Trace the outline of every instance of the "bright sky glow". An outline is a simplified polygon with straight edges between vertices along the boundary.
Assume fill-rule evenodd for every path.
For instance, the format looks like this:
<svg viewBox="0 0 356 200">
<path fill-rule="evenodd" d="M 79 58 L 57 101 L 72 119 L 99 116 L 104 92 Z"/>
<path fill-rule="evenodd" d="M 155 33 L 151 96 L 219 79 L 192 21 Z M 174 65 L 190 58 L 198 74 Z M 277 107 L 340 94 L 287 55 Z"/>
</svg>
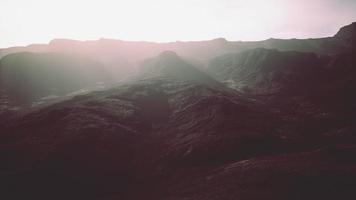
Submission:
<svg viewBox="0 0 356 200">
<path fill-rule="evenodd" d="M 260 40 L 270 38 L 299 38 L 320 37 L 334 35 L 339 28 L 356 20 L 356 0 L 350 0 L 208 0 L 55 0 L 0 0 L 0 47 L 5 47 L 35 43 L 46 43 L 55 38 L 65 38 L 83 40 L 106 38 L 140 41 L 177 41 L 206 40 L 221 37 L 231 40 Z"/>
</svg>

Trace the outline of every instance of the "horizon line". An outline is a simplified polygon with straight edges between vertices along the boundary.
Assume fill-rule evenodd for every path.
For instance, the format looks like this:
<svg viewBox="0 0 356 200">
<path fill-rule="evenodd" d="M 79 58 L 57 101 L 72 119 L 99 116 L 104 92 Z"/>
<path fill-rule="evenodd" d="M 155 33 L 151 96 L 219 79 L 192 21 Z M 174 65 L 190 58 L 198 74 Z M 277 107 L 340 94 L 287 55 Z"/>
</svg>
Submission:
<svg viewBox="0 0 356 200">
<path fill-rule="evenodd" d="M 317 37 L 302 37 L 298 38 L 294 37 L 290 38 L 286 37 L 279 38 L 271 37 L 258 40 L 229 40 L 224 37 L 220 37 L 208 39 L 196 40 L 186 40 L 164 41 L 142 40 L 127 40 L 116 38 L 109 38 L 101 37 L 94 39 L 83 39 L 85 40 L 70 38 L 60 37 L 51 39 L 47 42 L 39 43 L 41 42 L 30 43 L 26 45 L 19 45 L 0 47 L 0 50 L 14 48 L 24 48 L 36 45 L 50 45 L 50 43 L 56 40 L 63 40 L 79 42 L 95 42 L 103 40 L 111 40 L 125 42 L 134 42 L 151 43 L 162 44 L 177 43 L 182 42 L 180 43 L 199 42 L 205 42 L 217 40 L 223 40 L 227 42 L 259 42 L 273 39 L 280 40 L 299 40 L 314 39 L 318 39 L 334 37 L 338 32 L 338 31 L 332 35 L 328 35 Z M 340 27 L 339 30 L 344 27 L 354 24 L 356 21 Z"/>
</svg>

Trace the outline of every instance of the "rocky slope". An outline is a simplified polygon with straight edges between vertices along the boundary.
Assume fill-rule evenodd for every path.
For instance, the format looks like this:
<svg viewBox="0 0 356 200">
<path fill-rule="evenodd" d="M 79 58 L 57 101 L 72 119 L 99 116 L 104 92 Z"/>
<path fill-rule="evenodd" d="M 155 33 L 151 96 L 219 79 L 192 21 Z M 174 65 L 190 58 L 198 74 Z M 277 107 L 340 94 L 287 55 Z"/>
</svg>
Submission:
<svg viewBox="0 0 356 200">
<path fill-rule="evenodd" d="M 263 196 L 278 199 L 284 199 L 288 196 L 294 197 L 300 195 L 307 198 L 326 196 L 323 191 L 336 185 L 331 194 L 336 195 L 343 191 L 352 194 L 354 171 L 353 146 L 344 150 L 345 146 L 353 145 L 355 126 L 343 130 L 324 126 L 319 127 L 314 124 L 304 124 L 310 128 L 306 130 L 326 133 L 308 135 L 306 131 L 302 132 L 289 121 L 285 119 L 286 115 L 277 107 L 271 107 L 255 99 L 246 98 L 235 94 L 215 89 L 205 85 L 165 78 L 156 78 L 128 83 L 106 91 L 95 92 L 32 111 L 28 113 L 15 115 L 1 129 L 0 159 L 6 163 L 0 169 L 2 195 L 8 199 L 20 199 L 27 197 L 42 199 L 192 199 L 200 198 L 205 199 L 258 199 Z M 331 154 L 314 152 L 318 147 L 339 145 L 341 150 L 330 150 Z M 313 190 L 312 196 L 308 196 L 309 190 Z M 321 185 L 303 185 L 307 183 Z M 292 130 L 283 131 L 286 127 Z M 338 176 L 333 179 L 329 176 Z"/>
<path fill-rule="evenodd" d="M 243 92 L 247 95 L 257 96 L 279 102 L 292 100 L 294 98 L 307 100 L 317 105 L 329 109 L 336 109 L 349 110 L 355 106 L 352 102 L 355 98 L 353 92 L 356 88 L 355 81 L 356 72 L 354 67 L 356 64 L 355 53 L 352 49 L 346 53 L 330 56 L 322 56 L 310 53 L 290 52 L 281 52 L 276 50 L 260 49 L 256 49 L 236 54 L 228 54 L 212 60 L 207 70 L 209 74 L 233 88 Z"/>
<path fill-rule="evenodd" d="M 281 52 L 276 50 L 262 49 L 256 49 L 234 54 L 229 54 L 213 59 L 207 69 L 207 72 L 219 80 L 227 83 L 231 87 L 238 90 L 258 94 L 270 94 L 281 93 L 291 91 L 294 93 L 298 90 L 304 90 L 305 86 L 313 85 L 316 77 L 322 74 L 322 65 L 326 63 L 321 57 L 311 53 L 289 52 Z"/>
<path fill-rule="evenodd" d="M 355 40 L 356 42 L 356 22 L 353 23 L 347 26 L 341 28 L 338 32 L 334 37 L 336 39 L 343 42 L 344 45 L 350 48 L 354 48 L 356 45 Z"/>
<path fill-rule="evenodd" d="M 112 194 L 129 197 L 135 194 L 135 190 L 151 185 L 156 187 L 159 181 L 152 176 L 160 171 L 178 167 L 175 163 L 190 165 L 195 162 L 210 164 L 221 161 L 237 159 L 248 155 L 267 154 L 274 151 L 268 147 L 256 149 L 257 145 L 265 142 L 278 143 L 278 138 L 269 135 L 273 127 L 273 120 L 266 121 L 265 118 L 270 115 L 257 103 L 201 85 L 178 81 L 162 79 L 156 79 L 124 85 L 107 91 L 92 93 L 37 110 L 25 115 L 16 116 L 1 130 L 1 159 L 8 164 L 1 167 L 2 186 L 9 192 L 3 194 L 19 198 L 26 193 L 16 193 L 16 191 L 25 191 L 35 198 L 97 198 Z M 28 185 L 36 176 L 36 182 Z M 254 126 L 259 123 L 259 127 Z"/>
</svg>

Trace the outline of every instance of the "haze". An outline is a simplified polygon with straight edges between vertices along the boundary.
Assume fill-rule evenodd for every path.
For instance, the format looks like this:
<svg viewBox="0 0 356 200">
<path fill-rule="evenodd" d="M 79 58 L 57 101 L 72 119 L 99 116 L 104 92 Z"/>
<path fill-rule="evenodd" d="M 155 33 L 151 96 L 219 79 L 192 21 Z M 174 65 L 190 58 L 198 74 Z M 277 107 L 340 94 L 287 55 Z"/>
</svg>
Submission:
<svg viewBox="0 0 356 200">
<path fill-rule="evenodd" d="M 221 37 L 231 40 L 260 40 L 270 38 L 303 38 L 331 36 L 342 26 L 356 20 L 356 1 L 350 0 L 251 0 L 247 1 L 237 0 L 156 0 L 152 1 L 136 0 L 94 0 L 90 1 L 80 0 L 75 1 L 71 0 L 54 1 L 50 0 L 0 0 L 0 47 L 24 45 L 35 43 L 45 43 L 55 38 L 68 38 L 82 40 L 87 40 L 103 38 L 112 38 L 137 41 L 155 41 L 160 42 L 181 40 L 185 41 L 196 40 L 204 40 Z"/>
</svg>

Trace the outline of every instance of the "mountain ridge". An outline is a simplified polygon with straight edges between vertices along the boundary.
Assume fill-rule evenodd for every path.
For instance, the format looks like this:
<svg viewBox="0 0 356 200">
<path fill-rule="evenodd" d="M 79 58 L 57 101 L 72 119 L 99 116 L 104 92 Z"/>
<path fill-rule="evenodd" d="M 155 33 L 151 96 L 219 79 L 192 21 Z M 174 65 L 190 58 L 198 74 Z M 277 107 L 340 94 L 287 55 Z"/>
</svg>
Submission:
<svg viewBox="0 0 356 200">
<path fill-rule="evenodd" d="M 339 33 L 332 36 L 323 38 L 307 39 L 270 39 L 259 41 L 228 41 L 222 37 L 204 41 L 183 41 L 171 42 L 127 41 L 112 39 L 105 39 L 81 41 L 70 39 L 53 39 L 47 44 L 37 45 L 37 48 L 32 48 L 32 45 L 21 47 L 0 49 L 0 57 L 10 53 L 21 51 L 64 51 L 57 48 L 60 46 L 67 46 L 67 45 L 75 47 L 75 45 L 101 45 L 100 44 L 114 45 L 110 48 L 117 48 L 120 44 L 126 46 L 131 44 L 134 49 L 136 45 L 141 45 L 140 48 L 151 48 L 151 51 L 156 51 L 144 58 L 152 57 L 155 54 L 157 54 L 161 51 L 170 50 L 174 51 L 181 55 L 186 56 L 184 53 L 188 48 L 199 49 L 205 52 L 204 48 L 219 48 L 220 52 L 222 50 L 235 51 L 239 49 L 239 51 L 259 47 L 284 49 L 283 45 L 276 44 L 274 43 L 293 42 L 302 43 L 311 45 L 308 49 L 304 49 L 304 51 L 321 51 L 317 48 L 311 46 L 316 45 L 317 47 L 321 43 L 325 43 L 328 45 L 334 45 L 335 41 L 331 39 L 339 36 L 341 32 L 354 26 L 355 23 L 353 23 L 340 28 Z M 201 53 L 197 54 L 195 51 L 195 54 L 205 57 L 210 55 L 210 53 Z M 336 53 L 331 49 L 320 53 Z M 292 50 L 289 46 L 287 49 Z M 190 52 L 194 54 L 194 51 Z M 342 48 L 342 46 L 338 48 Z"/>
</svg>

